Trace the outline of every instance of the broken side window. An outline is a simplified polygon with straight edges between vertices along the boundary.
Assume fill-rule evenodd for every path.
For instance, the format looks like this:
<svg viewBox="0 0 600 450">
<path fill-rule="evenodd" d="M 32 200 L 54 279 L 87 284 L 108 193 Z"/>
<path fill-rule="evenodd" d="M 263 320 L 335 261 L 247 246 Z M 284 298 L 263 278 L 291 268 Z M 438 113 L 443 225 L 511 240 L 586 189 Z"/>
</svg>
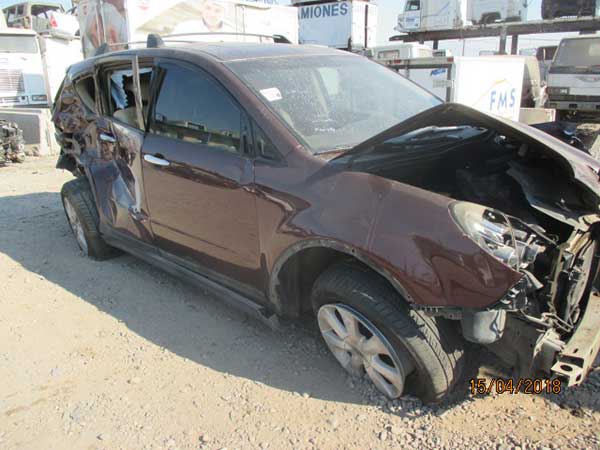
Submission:
<svg viewBox="0 0 600 450">
<path fill-rule="evenodd" d="M 139 128 L 135 92 L 135 87 L 133 70 L 126 68 L 124 69 L 117 69 L 105 72 L 104 78 L 108 91 L 106 95 L 108 102 L 108 115 L 132 127 Z M 140 98 L 143 106 L 142 117 L 145 117 L 146 110 L 149 102 L 150 88 L 152 73 L 152 68 L 141 68 L 139 72 L 140 82 Z"/>
<path fill-rule="evenodd" d="M 97 112 L 96 103 L 96 91 L 93 76 L 85 76 L 75 81 L 74 86 L 76 92 L 79 97 L 85 106 L 91 111 L 95 113 Z"/>
</svg>

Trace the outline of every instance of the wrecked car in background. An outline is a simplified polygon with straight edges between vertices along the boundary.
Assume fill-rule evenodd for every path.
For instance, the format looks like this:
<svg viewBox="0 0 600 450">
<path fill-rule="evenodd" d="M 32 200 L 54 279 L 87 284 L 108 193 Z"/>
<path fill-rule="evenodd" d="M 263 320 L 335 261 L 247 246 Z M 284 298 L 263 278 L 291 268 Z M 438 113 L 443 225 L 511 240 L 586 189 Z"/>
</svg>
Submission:
<svg viewBox="0 0 600 450">
<path fill-rule="evenodd" d="M 538 130 L 490 116 L 458 104 L 445 104 L 405 78 L 362 57 L 322 47 L 264 44 L 215 43 L 128 50 L 87 60 L 70 68 L 53 113 L 62 150 L 57 167 L 71 171 L 78 178 L 63 185 L 62 197 L 68 221 L 84 254 L 102 260 L 120 248 L 209 289 L 266 319 L 314 314 L 324 341 L 340 364 L 353 375 L 366 375 L 390 399 L 409 392 L 429 401 L 439 401 L 453 388 L 463 368 L 465 340 L 488 346 L 522 375 L 560 377 L 569 385 L 581 384 L 590 369 L 600 342 L 600 302 L 596 294 L 600 191 L 598 162 Z"/>
</svg>

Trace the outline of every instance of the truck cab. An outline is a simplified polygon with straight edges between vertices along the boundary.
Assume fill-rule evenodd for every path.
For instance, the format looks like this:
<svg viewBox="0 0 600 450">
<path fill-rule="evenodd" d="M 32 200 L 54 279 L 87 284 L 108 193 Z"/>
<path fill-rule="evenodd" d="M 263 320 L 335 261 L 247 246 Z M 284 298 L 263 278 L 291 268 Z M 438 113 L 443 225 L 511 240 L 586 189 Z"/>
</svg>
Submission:
<svg viewBox="0 0 600 450">
<path fill-rule="evenodd" d="M 28 28 L 40 31 L 50 28 L 50 23 L 54 12 L 64 13 L 64 7 L 58 2 L 49 2 L 39 1 L 37 2 L 22 2 L 3 9 L 9 27 L 18 28 Z"/>
<path fill-rule="evenodd" d="M 600 35 L 590 35 L 562 39 L 548 73 L 548 85 L 549 107 L 557 110 L 559 118 L 572 114 L 589 114 L 600 117 Z"/>
<path fill-rule="evenodd" d="M 41 52 L 36 32 L 32 30 L 7 28 L 0 31 L 0 106 L 47 106 L 48 103 Z"/>
</svg>

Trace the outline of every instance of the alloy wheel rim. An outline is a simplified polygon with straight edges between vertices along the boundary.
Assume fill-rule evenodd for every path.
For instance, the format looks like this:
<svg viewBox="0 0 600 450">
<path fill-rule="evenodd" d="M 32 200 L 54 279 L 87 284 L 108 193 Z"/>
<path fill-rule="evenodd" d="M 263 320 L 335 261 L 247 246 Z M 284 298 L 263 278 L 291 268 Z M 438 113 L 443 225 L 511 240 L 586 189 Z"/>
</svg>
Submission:
<svg viewBox="0 0 600 450">
<path fill-rule="evenodd" d="M 72 230 L 76 238 L 78 245 L 82 251 L 86 254 L 88 253 L 88 247 L 84 232 L 84 230 L 80 220 L 79 219 L 76 212 L 69 199 L 65 198 L 64 201 L 64 205 L 67 217 Z"/>
<path fill-rule="evenodd" d="M 365 372 L 377 389 L 389 398 L 397 398 L 402 395 L 404 388 L 406 375 L 414 368 L 408 358 L 400 359 L 387 339 L 368 319 L 352 308 L 342 304 L 327 304 L 320 308 L 317 315 L 318 323 L 321 333 L 328 347 L 345 370 L 354 376 L 363 376 Z"/>
</svg>

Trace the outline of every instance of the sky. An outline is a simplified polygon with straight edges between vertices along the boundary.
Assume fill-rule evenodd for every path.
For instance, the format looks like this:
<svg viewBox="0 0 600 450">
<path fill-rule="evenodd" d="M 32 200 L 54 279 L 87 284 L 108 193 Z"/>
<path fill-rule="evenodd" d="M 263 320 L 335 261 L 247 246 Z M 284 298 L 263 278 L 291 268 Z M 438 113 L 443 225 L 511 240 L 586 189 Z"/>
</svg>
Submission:
<svg viewBox="0 0 600 450">
<path fill-rule="evenodd" d="M 375 2 L 378 6 L 378 24 L 377 31 L 378 35 L 377 39 L 378 45 L 387 45 L 389 37 L 399 33 L 393 29 L 397 24 L 397 15 L 403 11 L 405 0 L 378 0 Z M 531 48 L 540 46 L 557 44 L 561 38 L 567 34 L 561 34 L 535 35 L 520 36 L 520 48 Z M 478 55 L 480 50 L 497 50 L 498 46 L 498 38 L 479 38 L 467 40 L 464 46 L 465 55 L 470 56 Z M 541 0 L 529 0 L 528 14 L 527 15 L 528 20 L 539 20 L 541 17 Z M 443 41 L 439 43 L 441 49 L 447 48 L 452 50 L 455 55 L 460 55 L 463 51 L 463 43 L 458 41 Z M 18 0 L 0 0 L 0 7 L 4 7 L 11 4 L 18 3 Z M 63 5 L 68 8 L 71 4 L 71 0 L 62 0 Z M 279 0 L 279 4 L 288 4 L 290 0 Z M 441 2 L 447 0 L 437 0 Z"/>
</svg>

